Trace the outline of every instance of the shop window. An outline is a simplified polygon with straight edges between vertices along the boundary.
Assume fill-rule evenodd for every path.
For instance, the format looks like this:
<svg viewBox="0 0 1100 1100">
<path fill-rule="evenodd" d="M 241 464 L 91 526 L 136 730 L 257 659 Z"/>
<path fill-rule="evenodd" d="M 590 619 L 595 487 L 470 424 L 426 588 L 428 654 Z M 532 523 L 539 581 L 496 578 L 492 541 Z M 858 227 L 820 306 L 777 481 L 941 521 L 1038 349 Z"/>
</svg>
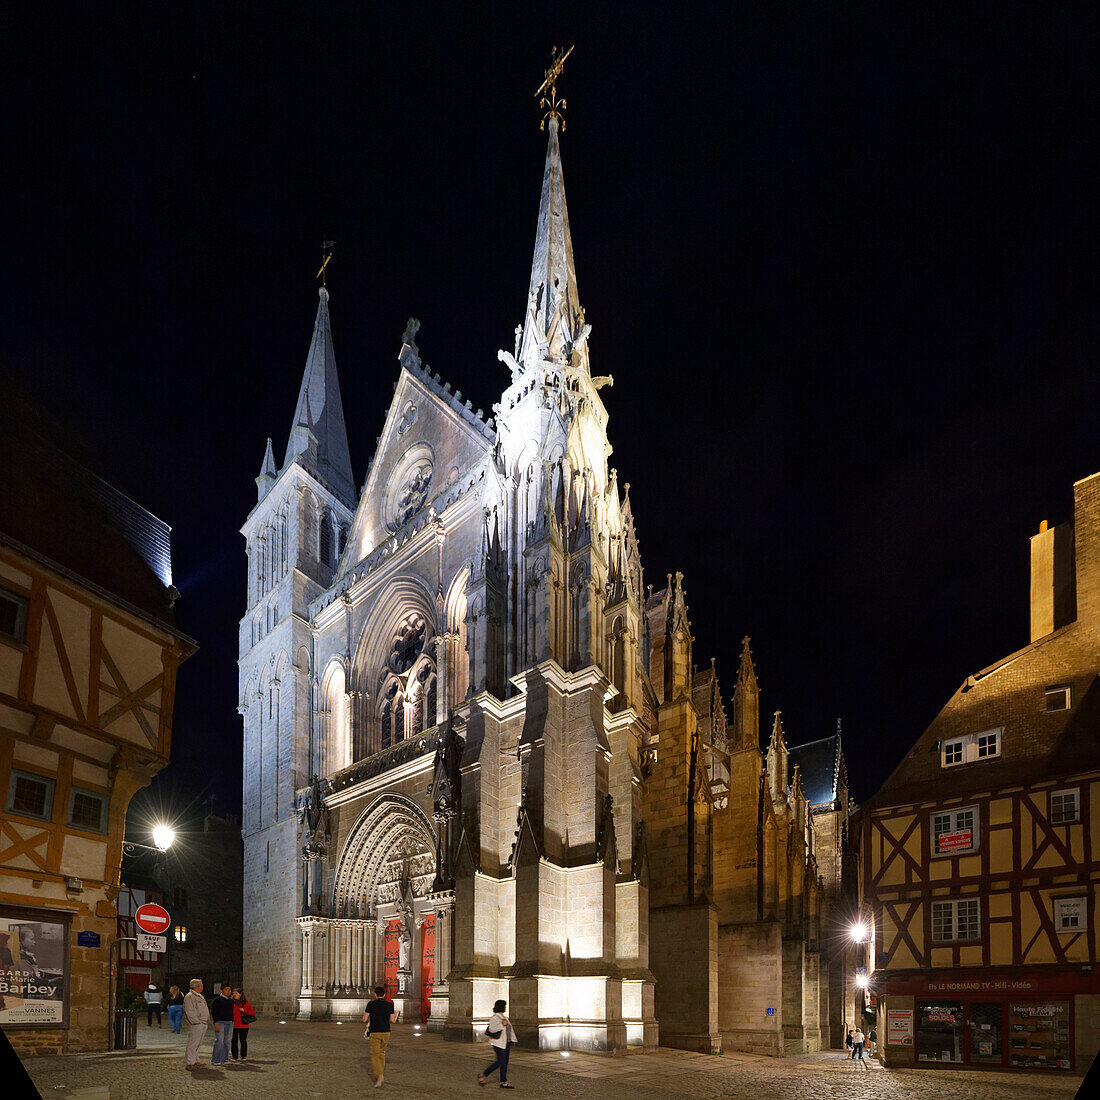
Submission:
<svg viewBox="0 0 1100 1100">
<path fill-rule="evenodd" d="M 1080 817 L 1080 796 L 1078 788 L 1053 791 L 1050 797 L 1050 820 L 1052 824 L 1068 824 L 1077 822 Z"/>
<path fill-rule="evenodd" d="M 1064 711 L 1072 707 L 1072 685 L 1061 685 L 1045 688 L 1045 711 L 1050 712 Z"/>
<path fill-rule="evenodd" d="M 1056 930 L 1060 932 L 1076 932 L 1087 928 L 1087 899 L 1083 896 L 1055 898 L 1053 903 L 1054 907 L 1054 922 Z"/>
<path fill-rule="evenodd" d="M 107 801 L 104 796 L 74 787 L 70 792 L 68 824 L 76 828 L 101 833 L 106 833 Z"/>
<path fill-rule="evenodd" d="M 977 898 L 951 901 L 933 902 L 931 908 L 933 941 L 940 942 L 976 941 L 980 938 L 980 904 Z"/>
<path fill-rule="evenodd" d="M 936 1062 L 959 1063 L 963 1062 L 964 1004 L 956 1001 L 918 1001 L 916 1005 L 917 1025 L 917 1060 L 923 1062 Z"/>
<path fill-rule="evenodd" d="M 1070 1069 L 1070 1008 L 1068 1000 L 1044 1002 L 1013 1002 L 1008 1005 L 1009 1030 L 1008 1034 L 1010 1065 L 1024 1068 Z"/>
<path fill-rule="evenodd" d="M 0 634 L 21 644 L 24 640 L 25 635 L 27 600 L 5 589 L 0 589 Z"/>
<path fill-rule="evenodd" d="M 1002 728 L 997 728 L 943 741 L 940 745 L 942 767 L 950 767 L 995 758 L 1001 755 Z"/>
<path fill-rule="evenodd" d="M 1002 1003 L 973 1002 L 969 1005 L 970 1029 L 970 1062 L 976 1064 L 993 1064 L 1000 1065 L 1002 1061 Z"/>
<path fill-rule="evenodd" d="M 10 777 L 7 805 L 7 811 L 18 815 L 46 820 L 51 817 L 53 806 L 54 780 L 37 775 L 13 770 Z"/>
<path fill-rule="evenodd" d="M 934 812 L 931 817 L 932 850 L 935 855 L 952 855 L 977 851 L 978 845 L 978 808 L 971 806 L 946 811 Z"/>
</svg>

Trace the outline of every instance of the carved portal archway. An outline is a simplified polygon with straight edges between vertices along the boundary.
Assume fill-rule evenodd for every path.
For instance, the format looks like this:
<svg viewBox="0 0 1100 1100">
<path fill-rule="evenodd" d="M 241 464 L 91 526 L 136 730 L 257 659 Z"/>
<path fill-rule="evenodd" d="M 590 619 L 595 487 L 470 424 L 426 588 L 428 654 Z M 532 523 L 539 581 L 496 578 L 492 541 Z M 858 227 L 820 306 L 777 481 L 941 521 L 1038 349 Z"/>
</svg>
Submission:
<svg viewBox="0 0 1100 1100">
<path fill-rule="evenodd" d="M 412 799 L 396 794 L 385 794 L 378 797 L 363 813 L 352 829 L 342 851 L 334 880 L 332 913 L 337 916 L 368 917 L 399 902 L 402 875 L 406 873 L 414 896 L 423 897 L 430 889 L 435 873 L 435 832 L 425 812 Z"/>
</svg>

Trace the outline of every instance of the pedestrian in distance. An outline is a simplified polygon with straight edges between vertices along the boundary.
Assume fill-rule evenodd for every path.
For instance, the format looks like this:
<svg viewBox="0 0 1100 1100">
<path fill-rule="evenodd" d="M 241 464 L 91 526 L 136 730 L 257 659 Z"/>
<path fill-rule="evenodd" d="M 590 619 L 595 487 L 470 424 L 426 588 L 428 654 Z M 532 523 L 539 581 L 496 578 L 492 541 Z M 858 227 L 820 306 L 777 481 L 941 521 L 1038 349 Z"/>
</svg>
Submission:
<svg viewBox="0 0 1100 1100">
<path fill-rule="evenodd" d="M 153 1014 L 156 1013 L 158 1027 L 162 1026 L 162 1013 L 163 993 L 154 983 L 150 983 L 143 995 L 147 1008 L 147 1026 L 151 1027 Z"/>
<path fill-rule="evenodd" d="M 238 988 L 232 991 L 233 1021 L 233 1029 L 231 1043 L 231 1056 L 234 1062 L 238 1060 L 238 1049 L 240 1061 L 247 1061 L 249 1027 L 256 1019 L 254 1008 L 248 1000 L 243 989 Z"/>
<path fill-rule="evenodd" d="M 186 1069 L 191 1072 L 198 1067 L 200 1046 L 210 1019 L 210 1010 L 202 995 L 203 983 L 201 979 L 192 979 L 189 984 L 189 993 L 184 997 L 183 1014 L 188 1028 L 185 1058 Z"/>
<path fill-rule="evenodd" d="M 211 1064 L 215 1066 L 228 1064 L 229 1059 L 229 1050 L 232 1033 L 234 1029 L 233 1020 L 233 1004 L 228 995 L 226 987 L 221 987 L 213 999 L 211 1006 L 211 1016 L 214 1025 L 215 1035 Z"/>
<path fill-rule="evenodd" d="M 863 1056 L 865 1037 L 863 1031 L 858 1023 L 853 1036 L 853 1059 L 863 1060 Z"/>
<path fill-rule="evenodd" d="M 478 1076 L 478 1084 L 484 1087 L 489 1076 L 499 1069 L 500 1083 L 499 1087 L 511 1089 L 515 1087 L 507 1081 L 507 1071 L 511 1044 L 517 1043 L 516 1034 L 504 1012 L 506 1008 L 506 1000 L 497 1000 L 494 1005 L 494 1011 L 486 1028 L 485 1034 L 489 1039 L 494 1051 L 495 1061 Z"/>
<path fill-rule="evenodd" d="M 849 1027 L 846 1034 L 845 1045 L 848 1051 L 848 1058 L 854 1058 L 854 1049 L 853 1032 L 851 1027 Z"/>
<path fill-rule="evenodd" d="M 877 1028 L 873 1025 L 867 1035 L 869 1055 L 873 1056 L 877 1054 Z"/>
<path fill-rule="evenodd" d="M 170 1025 L 176 1034 L 180 1034 L 183 1016 L 184 996 L 179 986 L 172 985 L 169 990 L 167 1005 L 167 1011 Z"/>
<path fill-rule="evenodd" d="M 375 1079 L 374 1087 L 381 1087 L 383 1083 L 387 1048 L 391 1033 L 391 1026 L 398 1018 L 394 1003 L 386 997 L 385 986 L 377 986 L 374 991 L 376 997 L 367 1003 L 363 1018 L 368 1025 L 364 1035 L 369 1038 L 373 1074 Z"/>
</svg>

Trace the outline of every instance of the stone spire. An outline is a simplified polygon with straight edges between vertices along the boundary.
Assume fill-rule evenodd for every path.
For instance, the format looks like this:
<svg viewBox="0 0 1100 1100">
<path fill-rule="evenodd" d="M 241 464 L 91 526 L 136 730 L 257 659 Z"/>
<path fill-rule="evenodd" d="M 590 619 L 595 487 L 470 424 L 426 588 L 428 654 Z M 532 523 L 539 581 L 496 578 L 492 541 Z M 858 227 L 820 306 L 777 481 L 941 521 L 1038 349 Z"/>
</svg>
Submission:
<svg viewBox="0 0 1100 1100">
<path fill-rule="evenodd" d="M 742 642 L 742 651 L 733 700 L 733 733 L 730 739 L 732 745 L 739 749 L 759 749 L 759 689 L 750 647 L 750 638 L 745 636 Z"/>
<path fill-rule="evenodd" d="M 267 493 L 274 484 L 278 474 L 273 455 L 272 439 L 268 436 L 260 474 L 256 479 L 258 491 L 258 500 L 263 500 Z"/>
<path fill-rule="evenodd" d="M 352 509 L 355 505 L 355 490 L 333 347 L 328 305 L 329 293 L 323 285 L 319 290 L 319 302 L 313 333 L 288 444 L 284 466 L 296 459 Z"/>
<path fill-rule="evenodd" d="M 577 345 L 584 343 L 587 333 L 579 298 L 564 185 L 559 139 L 559 119 L 551 115 L 548 124 L 549 134 L 526 312 L 517 357 L 520 365 L 525 371 L 544 359 L 571 362 Z"/>
</svg>

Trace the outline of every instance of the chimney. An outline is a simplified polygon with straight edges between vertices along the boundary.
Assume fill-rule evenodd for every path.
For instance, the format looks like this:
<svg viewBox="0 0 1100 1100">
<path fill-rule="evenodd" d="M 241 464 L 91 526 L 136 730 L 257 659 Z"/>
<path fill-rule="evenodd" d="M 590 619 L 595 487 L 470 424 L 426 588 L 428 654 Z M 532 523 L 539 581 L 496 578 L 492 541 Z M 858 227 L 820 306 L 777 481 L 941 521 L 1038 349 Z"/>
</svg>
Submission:
<svg viewBox="0 0 1100 1100">
<path fill-rule="evenodd" d="M 1076 596 L 1073 524 L 1068 522 L 1052 527 L 1043 519 L 1038 532 L 1030 538 L 1030 641 L 1035 642 L 1076 619 Z"/>
</svg>

